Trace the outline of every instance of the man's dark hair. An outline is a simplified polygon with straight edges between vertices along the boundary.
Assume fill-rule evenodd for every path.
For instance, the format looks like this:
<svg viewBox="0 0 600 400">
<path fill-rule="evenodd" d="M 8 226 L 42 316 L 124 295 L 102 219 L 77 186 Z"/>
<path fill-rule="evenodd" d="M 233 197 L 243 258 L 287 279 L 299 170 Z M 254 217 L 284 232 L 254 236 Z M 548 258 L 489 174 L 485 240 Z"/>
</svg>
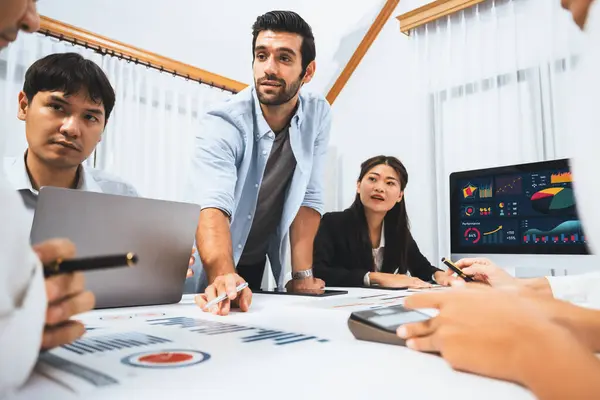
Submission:
<svg viewBox="0 0 600 400">
<path fill-rule="evenodd" d="M 316 52 L 314 38 L 310 25 L 296 13 L 291 11 L 271 11 L 258 17 L 252 27 L 253 33 L 252 51 L 254 60 L 254 49 L 256 45 L 256 41 L 259 33 L 266 30 L 271 30 L 275 32 L 285 32 L 298 34 L 303 37 L 301 49 L 302 77 L 306 72 L 307 66 L 315 60 Z"/>
<path fill-rule="evenodd" d="M 107 122 L 115 104 L 115 93 L 108 78 L 101 68 L 94 62 L 86 59 L 77 53 L 59 53 L 49 55 L 33 63 L 26 72 L 23 90 L 30 103 L 37 92 L 48 91 L 62 91 L 66 96 L 76 94 L 83 90 L 89 97 L 93 101 L 104 106 L 105 114 L 105 123 Z"/>
</svg>

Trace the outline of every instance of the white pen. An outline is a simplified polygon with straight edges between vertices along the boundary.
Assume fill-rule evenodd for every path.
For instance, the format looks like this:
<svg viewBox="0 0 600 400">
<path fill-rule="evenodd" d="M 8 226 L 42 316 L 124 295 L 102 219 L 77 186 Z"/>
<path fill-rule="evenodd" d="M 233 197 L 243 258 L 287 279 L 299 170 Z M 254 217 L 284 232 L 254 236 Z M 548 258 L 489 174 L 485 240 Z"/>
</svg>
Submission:
<svg viewBox="0 0 600 400">
<path fill-rule="evenodd" d="M 209 310 L 215 305 L 226 299 L 228 296 L 226 292 L 207 303 L 204 308 L 205 310 Z M 248 283 L 244 282 L 236 287 L 236 292 L 239 292 L 238 293 L 247 287 L 248 287 Z"/>
</svg>

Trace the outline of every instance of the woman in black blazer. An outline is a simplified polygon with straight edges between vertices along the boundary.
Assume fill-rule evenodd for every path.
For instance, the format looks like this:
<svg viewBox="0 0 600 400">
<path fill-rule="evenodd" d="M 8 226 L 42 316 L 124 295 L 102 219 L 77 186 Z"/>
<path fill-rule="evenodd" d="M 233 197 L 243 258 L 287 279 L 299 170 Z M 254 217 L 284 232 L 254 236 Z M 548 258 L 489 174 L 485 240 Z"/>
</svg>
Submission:
<svg viewBox="0 0 600 400">
<path fill-rule="evenodd" d="M 453 278 L 433 266 L 420 251 L 410 232 L 408 219 L 403 195 L 408 179 L 408 174 L 403 164 L 396 157 L 376 156 L 362 163 L 360 175 L 357 184 L 357 193 L 354 203 L 346 211 L 326 213 L 323 217 L 314 243 L 313 269 L 315 276 L 324 280 L 328 286 L 352 287 L 377 285 L 384 287 L 429 287 L 432 280 L 447 286 Z"/>
</svg>

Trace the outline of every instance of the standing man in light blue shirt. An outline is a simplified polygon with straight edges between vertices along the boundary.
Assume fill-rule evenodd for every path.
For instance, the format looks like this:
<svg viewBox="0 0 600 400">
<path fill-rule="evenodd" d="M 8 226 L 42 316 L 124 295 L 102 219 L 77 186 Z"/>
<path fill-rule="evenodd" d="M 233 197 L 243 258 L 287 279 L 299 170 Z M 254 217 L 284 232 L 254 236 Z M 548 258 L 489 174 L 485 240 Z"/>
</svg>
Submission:
<svg viewBox="0 0 600 400">
<path fill-rule="evenodd" d="M 278 286 L 299 289 L 320 289 L 326 284 L 312 275 L 313 242 L 324 210 L 323 189 L 324 170 L 331 122 L 330 107 L 323 97 L 299 91 L 304 84 L 310 82 L 315 72 L 315 44 L 311 28 L 298 14 L 287 11 L 272 11 L 258 17 L 253 26 L 253 62 L 254 84 L 207 114 L 204 120 L 204 129 L 196 138 L 192 187 L 195 201 L 202 206 L 196 238 L 203 269 L 199 290 L 208 284 L 204 292 L 195 298 L 200 308 L 220 294 L 227 294 L 229 298 L 208 311 L 222 315 L 228 314 L 232 301 L 244 311 L 250 307 L 252 291 L 260 288 L 267 256 Z M 282 265 L 286 252 L 288 237 L 291 244 L 292 280 L 286 283 Z M 246 280 L 250 286 L 237 294 L 235 287 Z"/>
<path fill-rule="evenodd" d="M 32 221 L 37 202 L 38 191 L 41 186 L 51 186 L 122 195 L 139 196 L 133 186 L 103 171 L 85 167 L 82 163 L 89 157 L 99 143 L 115 103 L 115 93 L 106 75 L 98 65 L 76 53 L 60 53 L 48 55 L 32 64 L 27 71 L 23 88 L 18 97 L 18 118 L 25 122 L 25 131 L 28 147 L 23 156 L 15 158 L 5 158 L 4 167 L 9 181 L 20 194 L 29 213 Z"/>
</svg>

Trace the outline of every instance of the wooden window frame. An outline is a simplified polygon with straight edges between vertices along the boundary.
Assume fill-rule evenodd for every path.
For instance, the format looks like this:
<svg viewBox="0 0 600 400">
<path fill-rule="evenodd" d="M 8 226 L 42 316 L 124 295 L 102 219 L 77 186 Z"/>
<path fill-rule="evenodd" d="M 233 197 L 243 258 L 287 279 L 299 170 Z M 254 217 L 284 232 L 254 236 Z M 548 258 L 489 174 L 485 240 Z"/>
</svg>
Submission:
<svg viewBox="0 0 600 400">
<path fill-rule="evenodd" d="M 400 31 L 408 36 L 411 30 L 419 27 L 436 20 L 474 6 L 487 0 L 438 0 L 396 17 L 400 23 Z"/>
<path fill-rule="evenodd" d="M 244 89 L 248 85 L 210 72 L 148 51 L 99 35 L 94 33 L 44 16 L 40 16 L 40 26 L 39 33 L 91 49 L 103 55 L 115 56 L 119 58 L 175 75 L 230 92 L 236 93 Z"/>
</svg>

